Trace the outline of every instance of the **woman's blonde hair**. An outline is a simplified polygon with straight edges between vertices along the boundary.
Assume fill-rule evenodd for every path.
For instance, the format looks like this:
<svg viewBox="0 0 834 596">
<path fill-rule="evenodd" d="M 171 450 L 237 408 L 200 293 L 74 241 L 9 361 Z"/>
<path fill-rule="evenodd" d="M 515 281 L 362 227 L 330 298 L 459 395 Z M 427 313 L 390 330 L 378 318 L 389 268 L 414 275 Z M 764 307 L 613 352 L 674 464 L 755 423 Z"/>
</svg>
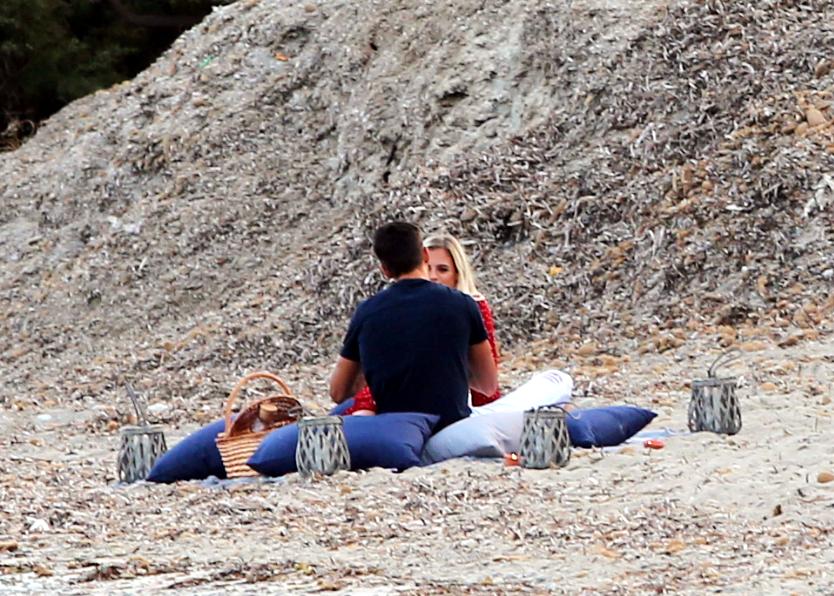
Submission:
<svg viewBox="0 0 834 596">
<path fill-rule="evenodd" d="M 440 233 L 427 236 L 424 240 L 423 244 L 426 249 L 436 249 L 441 248 L 446 249 L 449 253 L 455 266 L 457 273 L 457 289 L 474 297 L 481 296 L 476 286 L 474 273 L 462 245 L 456 238 L 449 234 Z"/>
</svg>

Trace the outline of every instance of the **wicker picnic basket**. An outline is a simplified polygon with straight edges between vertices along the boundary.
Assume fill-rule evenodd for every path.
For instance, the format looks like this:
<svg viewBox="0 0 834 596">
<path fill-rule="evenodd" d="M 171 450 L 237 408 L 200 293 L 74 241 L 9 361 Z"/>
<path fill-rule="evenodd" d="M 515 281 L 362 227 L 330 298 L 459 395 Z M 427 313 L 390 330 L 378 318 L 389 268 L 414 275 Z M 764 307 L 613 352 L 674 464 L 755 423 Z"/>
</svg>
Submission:
<svg viewBox="0 0 834 596">
<path fill-rule="evenodd" d="M 216 441 L 228 478 L 236 478 L 258 476 L 257 472 L 245 464 L 267 434 L 280 427 L 297 421 L 302 416 L 302 407 L 285 382 L 277 375 L 267 372 L 254 372 L 242 378 L 231 391 L 224 408 L 225 424 L 224 432 L 218 434 Z M 245 385 L 256 379 L 268 379 L 276 383 L 282 392 L 254 402 L 241 409 L 233 421 L 232 409 L 241 391 Z"/>
</svg>

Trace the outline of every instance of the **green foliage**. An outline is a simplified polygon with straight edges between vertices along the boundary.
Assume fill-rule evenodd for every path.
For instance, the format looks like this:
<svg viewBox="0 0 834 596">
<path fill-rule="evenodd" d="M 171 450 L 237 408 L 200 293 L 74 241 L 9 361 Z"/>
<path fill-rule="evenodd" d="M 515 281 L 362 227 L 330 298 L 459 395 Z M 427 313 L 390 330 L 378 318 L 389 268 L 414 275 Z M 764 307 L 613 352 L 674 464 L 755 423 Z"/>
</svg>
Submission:
<svg viewBox="0 0 834 596">
<path fill-rule="evenodd" d="M 133 76 L 149 64 L 192 22 L 196 22 L 216 5 L 230 2 L 222 0 L 0 0 L 0 133 L 12 122 L 26 120 L 38 121 L 48 116 L 70 101 Z"/>
<path fill-rule="evenodd" d="M 0 5 L 0 97 L 4 103 L 1 107 L 5 111 L 22 101 L 26 97 L 25 82 L 30 74 L 43 67 L 41 63 L 56 52 L 56 46 L 53 41 L 61 37 L 60 20 L 64 17 L 61 10 L 62 4 L 53 0 L 8 0 Z"/>
</svg>

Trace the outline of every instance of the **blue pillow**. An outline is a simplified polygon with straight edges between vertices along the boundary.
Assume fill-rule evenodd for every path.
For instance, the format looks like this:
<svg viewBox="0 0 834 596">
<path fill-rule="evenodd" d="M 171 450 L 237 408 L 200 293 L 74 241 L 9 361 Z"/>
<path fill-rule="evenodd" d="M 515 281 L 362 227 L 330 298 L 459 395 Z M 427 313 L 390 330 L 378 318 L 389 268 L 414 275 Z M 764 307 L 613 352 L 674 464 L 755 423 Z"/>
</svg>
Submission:
<svg viewBox="0 0 834 596">
<path fill-rule="evenodd" d="M 438 416 L 420 413 L 388 413 L 372 416 L 347 416 L 343 418 L 345 435 L 351 459 L 351 470 L 379 467 L 401 470 L 418 465 L 424 445 L 438 421 Z M 298 435 L 297 424 L 291 424 L 278 429 L 268 435 L 247 462 L 249 466 L 265 476 L 278 476 L 297 471 L 295 458 Z"/>
<path fill-rule="evenodd" d="M 354 398 L 350 398 L 336 405 L 327 415 L 340 416 L 344 415 L 345 411 L 349 408 L 354 404 Z"/>
<path fill-rule="evenodd" d="M 596 447 L 615 446 L 621 444 L 641 430 L 656 417 L 656 413 L 646 409 L 632 406 L 611 406 L 607 407 L 574 410 L 567 414 L 567 425 L 572 445 L 576 447 Z"/>
<path fill-rule="evenodd" d="M 149 482 L 168 483 L 184 480 L 202 480 L 212 475 L 222 479 L 226 479 L 226 472 L 218 449 L 215 442 L 217 435 L 225 430 L 225 420 L 221 419 L 211 423 L 184 438 L 159 458 L 155 463 L 147 478 Z"/>
</svg>

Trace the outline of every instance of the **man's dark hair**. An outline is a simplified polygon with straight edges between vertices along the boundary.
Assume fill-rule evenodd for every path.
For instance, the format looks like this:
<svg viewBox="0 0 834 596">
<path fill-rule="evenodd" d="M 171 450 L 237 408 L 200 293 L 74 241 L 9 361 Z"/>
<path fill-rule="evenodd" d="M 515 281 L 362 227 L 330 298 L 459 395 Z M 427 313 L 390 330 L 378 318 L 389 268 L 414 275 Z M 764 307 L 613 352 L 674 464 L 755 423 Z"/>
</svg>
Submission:
<svg viewBox="0 0 834 596">
<path fill-rule="evenodd" d="M 396 221 L 385 224 L 375 231 L 373 241 L 373 252 L 391 275 L 395 278 L 412 271 L 418 267 L 423 260 L 422 240 L 420 230 L 416 225 L 401 221 Z"/>
</svg>

